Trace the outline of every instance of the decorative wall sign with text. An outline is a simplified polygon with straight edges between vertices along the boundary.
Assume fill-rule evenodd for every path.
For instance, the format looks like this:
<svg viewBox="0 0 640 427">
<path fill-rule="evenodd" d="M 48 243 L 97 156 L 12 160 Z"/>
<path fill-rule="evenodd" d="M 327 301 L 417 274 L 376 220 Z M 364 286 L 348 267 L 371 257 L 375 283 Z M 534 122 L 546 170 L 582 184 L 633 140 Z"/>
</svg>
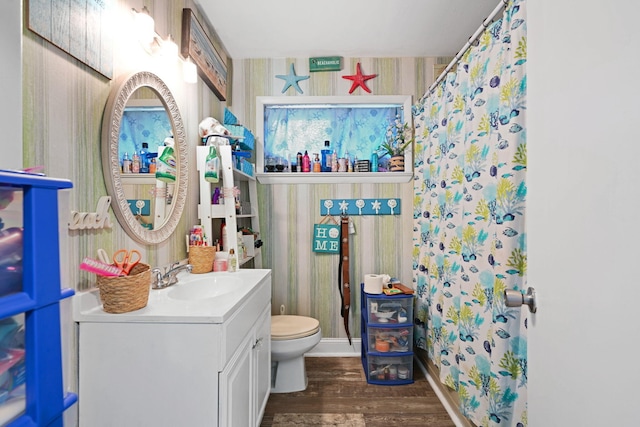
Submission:
<svg viewBox="0 0 640 427">
<path fill-rule="evenodd" d="M 391 199 L 321 199 L 320 215 L 326 215 L 399 215 L 401 212 L 401 199 L 397 198 Z"/>
<path fill-rule="evenodd" d="M 111 196 L 104 196 L 99 199 L 96 210 L 95 212 L 85 212 L 71 211 L 70 220 L 67 227 L 72 230 L 112 228 L 108 211 L 111 201 Z"/>
<path fill-rule="evenodd" d="M 313 245 L 313 252 L 326 253 L 332 253 L 334 254 L 339 253 L 340 239 L 340 226 L 336 224 L 324 224 L 314 224 Z"/>
<path fill-rule="evenodd" d="M 338 56 L 331 57 L 317 57 L 309 58 L 309 72 L 332 71 L 340 71 L 342 68 L 342 57 Z"/>
</svg>

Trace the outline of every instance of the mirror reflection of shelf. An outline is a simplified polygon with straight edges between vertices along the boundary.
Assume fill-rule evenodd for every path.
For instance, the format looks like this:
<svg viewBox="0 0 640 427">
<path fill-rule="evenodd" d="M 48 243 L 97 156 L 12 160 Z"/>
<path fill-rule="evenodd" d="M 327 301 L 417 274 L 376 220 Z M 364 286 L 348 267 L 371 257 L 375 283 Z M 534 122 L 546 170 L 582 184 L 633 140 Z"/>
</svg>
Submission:
<svg viewBox="0 0 640 427">
<path fill-rule="evenodd" d="M 123 185 L 137 185 L 148 184 L 155 185 L 156 181 L 155 174 L 147 173 L 125 173 L 120 175 L 121 180 Z"/>
</svg>

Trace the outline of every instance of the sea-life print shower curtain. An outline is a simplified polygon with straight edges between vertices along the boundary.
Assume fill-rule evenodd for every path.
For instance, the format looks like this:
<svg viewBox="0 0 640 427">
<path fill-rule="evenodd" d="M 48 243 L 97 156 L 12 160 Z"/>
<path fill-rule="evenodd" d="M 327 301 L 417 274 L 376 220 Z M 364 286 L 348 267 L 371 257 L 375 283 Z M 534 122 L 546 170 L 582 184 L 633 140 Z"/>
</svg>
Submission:
<svg viewBox="0 0 640 427">
<path fill-rule="evenodd" d="M 456 71 L 452 72 L 414 107 L 414 121 L 416 128 L 416 169 L 414 215 L 414 278 L 417 284 L 416 329 L 417 346 L 426 350 L 429 358 L 440 370 L 440 381 L 458 392 L 460 411 L 478 426 L 527 426 L 527 308 L 506 308 L 503 293 L 505 289 L 526 289 L 527 252 L 525 231 L 526 173 L 526 21 L 525 0 L 511 0 L 502 15 L 490 25 L 459 61 Z"/>
</svg>

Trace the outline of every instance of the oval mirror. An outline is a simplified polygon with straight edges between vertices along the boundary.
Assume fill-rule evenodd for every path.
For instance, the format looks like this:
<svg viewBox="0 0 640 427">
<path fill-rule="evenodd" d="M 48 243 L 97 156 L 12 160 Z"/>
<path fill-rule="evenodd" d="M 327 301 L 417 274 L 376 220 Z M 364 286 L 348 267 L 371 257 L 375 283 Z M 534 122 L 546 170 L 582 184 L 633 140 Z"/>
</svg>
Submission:
<svg viewBox="0 0 640 427">
<path fill-rule="evenodd" d="M 119 223 L 131 238 L 142 244 L 157 244 L 167 239 L 174 231 L 181 217 L 186 199 L 188 170 L 187 150 L 184 127 L 176 102 L 167 86 L 157 75 L 145 71 L 136 73 L 122 80 L 112 89 L 105 108 L 102 127 L 102 155 L 103 173 L 107 190 L 113 201 L 112 206 Z M 175 180 L 167 179 L 165 174 L 157 175 L 162 179 L 156 179 L 155 167 L 161 164 L 162 153 L 166 148 L 165 143 L 173 144 L 175 163 Z M 138 159 L 133 161 L 134 154 Z"/>
</svg>

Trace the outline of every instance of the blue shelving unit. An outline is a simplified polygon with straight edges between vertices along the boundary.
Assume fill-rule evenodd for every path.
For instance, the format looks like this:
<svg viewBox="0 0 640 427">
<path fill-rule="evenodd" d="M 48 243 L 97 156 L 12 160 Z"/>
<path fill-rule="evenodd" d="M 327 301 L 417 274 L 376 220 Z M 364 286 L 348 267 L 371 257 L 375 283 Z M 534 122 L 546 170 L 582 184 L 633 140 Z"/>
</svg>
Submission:
<svg viewBox="0 0 640 427">
<path fill-rule="evenodd" d="M 384 385 L 400 385 L 413 383 L 413 295 L 399 295 L 369 294 L 364 291 L 364 284 L 361 284 L 361 359 L 367 382 L 371 384 Z M 378 335 L 383 346 L 378 346 Z M 390 317 L 382 316 L 386 312 Z"/>
<path fill-rule="evenodd" d="M 72 187 L 71 181 L 48 178 L 43 176 L 10 171 L 0 171 L 0 199 L 12 193 L 22 195 L 22 228 L 14 228 L 13 232 L 22 234 L 22 253 L 8 269 L 22 273 L 21 284 L 7 286 L 6 275 L 0 276 L 6 282 L 1 284 L 3 291 L 0 295 L 0 320 L 24 314 L 24 375 L 26 387 L 23 410 L 19 410 L 10 420 L 1 420 L 8 426 L 63 426 L 63 412 L 78 400 L 74 393 L 64 393 L 63 384 L 59 301 L 75 294 L 72 289 L 61 289 L 59 243 L 58 190 Z M 10 251 L 2 244 L 16 244 L 14 240 L 0 238 L 0 257 Z M 0 209 L 0 218 L 6 213 Z M 7 270 L 5 261 L 3 265 L 3 272 Z"/>
</svg>

